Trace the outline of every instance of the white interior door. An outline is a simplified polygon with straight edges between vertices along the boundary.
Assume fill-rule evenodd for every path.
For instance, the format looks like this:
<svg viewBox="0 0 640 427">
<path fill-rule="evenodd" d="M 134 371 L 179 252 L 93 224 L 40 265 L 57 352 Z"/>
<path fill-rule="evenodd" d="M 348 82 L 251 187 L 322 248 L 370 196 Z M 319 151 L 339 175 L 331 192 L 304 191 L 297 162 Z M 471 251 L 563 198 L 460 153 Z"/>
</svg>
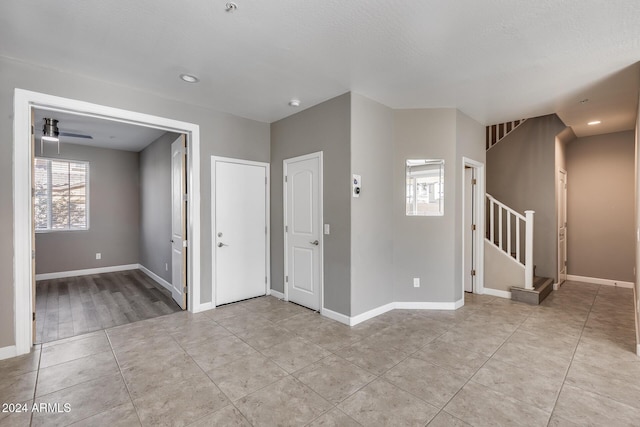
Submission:
<svg viewBox="0 0 640 427">
<path fill-rule="evenodd" d="M 559 170 L 558 197 L 558 285 L 562 284 L 567 279 L 567 175 L 566 171 Z"/>
<path fill-rule="evenodd" d="M 186 286 L 187 282 L 186 271 L 187 262 L 186 233 L 186 176 L 186 136 L 182 135 L 171 144 L 171 182 L 172 218 L 171 251 L 172 253 L 172 297 L 184 311 L 187 305 L 186 296 Z"/>
<path fill-rule="evenodd" d="M 212 162 L 212 186 L 213 240 L 215 304 L 220 305 L 266 294 L 268 285 L 268 186 L 269 164 L 213 157 Z"/>
<path fill-rule="evenodd" d="M 288 300 L 318 311 L 321 307 L 322 262 L 322 153 L 315 153 L 309 155 L 285 160 L 283 167 L 285 179 L 284 187 L 285 237 L 285 293 Z"/>
<path fill-rule="evenodd" d="M 464 288 L 464 292 L 473 292 L 475 275 L 474 266 L 475 233 L 473 220 L 474 216 L 474 193 L 473 188 L 474 182 L 474 169 L 470 167 L 466 166 L 464 171 L 465 175 L 464 186 L 464 222 L 463 231 L 464 235 L 463 239 L 464 245 L 464 268 L 463 266 Z"/>
</svg>

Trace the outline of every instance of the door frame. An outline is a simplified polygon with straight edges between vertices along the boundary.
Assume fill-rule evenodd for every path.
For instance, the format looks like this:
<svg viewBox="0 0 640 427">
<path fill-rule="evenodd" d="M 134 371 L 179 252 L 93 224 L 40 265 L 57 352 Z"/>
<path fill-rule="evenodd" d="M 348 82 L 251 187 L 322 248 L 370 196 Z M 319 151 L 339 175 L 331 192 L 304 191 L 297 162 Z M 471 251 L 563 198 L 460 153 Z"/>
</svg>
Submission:
<svg viewBox="0 0 640 427">
<path fill-rule="evenodd" d="M 33 228 L 31 206 L 32 170 L 31 157 L 33 153 L 33 145 L 25 142 L 31 138 L 31 108 L 59 111 L 148 127 L 186 134 L 189 153 L 187 166 L 187 183 L 189 191 L 188 232 L 191 239 L 188 243 L 190 254 L 187 265 L 188 277 L 188 310 L 194 313 L 208 308 L 209 303 L 201 304 L 200 297 L 201 269 L 200 256 L 200 125 L 152 115 L 16 88 L 14 92 L 13 149 L 13 231 L 14 247 L 13 251 L 14 297 L 14 328 L 16 355 L 27 354 L 32 346 L 32 304 L 35 297 L 32 288 L 34 262 L 32 256 L 35 249 L 32 240 Z"/>
<path fill-rule="evenodd" d="M 267 230 L 266 235 L 265 267 L 265 272 L 267 279 L 265 285 L 265 295 L 269 295 L 271 286 L 270 258 L 270 234 L 271 230 L 270 225 L 270 164 L 265 162 L 261 162 L 235 158 L 216 156 L 211 155 L 211 160 L 211 246 L 212 268 L 212 287 L 211 285 L 213 309 L 217 306 L 216 301 L 216 290 L 217 286 L 215 273 L 216 269 L 215 244 L 217 232 L 216 227 L 216 196 L 215 192 L 216 162 L 220 161 L 230 163 L 234 163 L 244 165 L 265 167 L 266 174 L 265 197 L 265 218 Z"/>
<path fill-rule="evenodd" d="M 319 221 L 320 225 L 319 236 L 320 247 L 321 249 L 319 255 L 320 259 L 319 310 L 317 311 L 321 312 L 325 310 L 324 303 L 324 233 L 323 226 L 324 222 L 323 215 L 324 214 L 323 207 L 323 172 L 324 168 L 323 163 L 323 151 L 319 151 L 304 155 L 285 159 L 283 161 L 283 174 L 282 178 L 283 188 L 283 237 L 284 263 L 283 280 L 284 300 L 289 302 L 288 289 L 288 284 L 285 279 L 287 275 L 289 263 L 288 256 L 288 241 L 286 227 L 288 222 L 287 211 L 288 202 L 287 197 L 287 183 L 285 179 L 288 169 L 288 163 L 317 158 L 319 162 L 319 190 L 318 199 L 320 216 Z"/>
<path fill-rule="evenodd" d="M 556 228 L 557 252 L 557 283 L 554 284 L 554 290 L 558 290 L 564 281 L 560 282 L 560 274 L 561 270 L 560 259 L 560 241 L 559 237 L 560 227 L 560 213 L 561 209 L 560 202 L 560 194 L 562 190 L 559 185 L 560 176 L 564 173 L 565 183 L 564 204 L 565 220 L 568 214 L 567 208 L 568 175 L 566 169 L 558 168 L 556 184 L 558 185 L 558 201 L 556 219 L 557 217 Z M 568 246 L 567 241 L 567 228 L 565 224 L 565 262 L 567 259 L 567 251 Z M 568 272 L 567 267 L 565 264 L 565 281 L 569 273 Z"/>
<path fill-rule="evenodd" d="M 464 263 L 465 239 L 465 196 L 466 192 L 465 167 L 474 169 L 476 184 L 472 192 L 474 198 L 474 202 L 472 220 L 476 225 L 476 240 L 472 248 L 473 252 L 473 268 L 476 272 L 473 288 L 473 293 L 484 294 L 484 247 L 485 225 L 485 164 L 463 156 L 461 164 L 461 212 L 461 260 L 462 272 L 460 288 L 462 292 L 461 297 L 464 301 L 465 288 L 464 290 L 464 276 L 468 268 Z"/>
</svg>

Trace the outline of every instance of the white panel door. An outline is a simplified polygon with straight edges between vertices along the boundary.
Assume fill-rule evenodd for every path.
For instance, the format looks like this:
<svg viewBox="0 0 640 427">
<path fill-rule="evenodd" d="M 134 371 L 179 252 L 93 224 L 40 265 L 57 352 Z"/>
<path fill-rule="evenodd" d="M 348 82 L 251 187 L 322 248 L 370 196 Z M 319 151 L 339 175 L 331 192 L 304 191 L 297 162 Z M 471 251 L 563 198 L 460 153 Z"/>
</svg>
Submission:
<svg viewBox="0 0 640 427">
<path fill-rule="evenodd" d="M 286 292 L 288 300 L 318 311 L 321 307 L 322 259 L 322 216 L 321 205 L 322 160 L 321 153 L 316 153 L 311 155 L 290 159 L 284 161 L 285 186 L 285 280 Z"/>
<path fill-rule="evenodd" d="M 567 279 L 567 206 L 567 171 L 559 170 L 558 197 L 558 277 L 558 284 L 562 284 Z"/>
<path fill-rule="evenodd" d="M 184 311 L 186 308 L 186 282 L 187 249 L 185 246 L 186 238 L 186 184 L 185 174 L 186 168 L 186 135 L 182 135 L 171 144 L 171 174 L 172 226 L 171 242 L 172 276 L 172 297 Z"/>
<path fill-rule="evenodd" d="M 464 244 L 464 265 L 463 269 L 464 287 L 464 292 L 473 292 L 475 276 L 471 273 L 474 268 L 474 263 L 473 250 L 475 242 L 475 233 L 473 229 L 473 214 L 474 200 L 473 196 L 474 192 L 473 189 L 474 169 L 470 167 L 465 167 L 464 192 L 464 223 L 463 230 L 464 236 L 463 240 Z"/>
<path fill-rule="evenodd" d="M 212 165 L 213 193 L 212 197 L 213 225 L 213 240 L 215 304 L 219 305 L 263 295 L 267 293 L 268 231 L 267 225 L 268 201 L 268 164 L 212 157 Z"/>
</svg>

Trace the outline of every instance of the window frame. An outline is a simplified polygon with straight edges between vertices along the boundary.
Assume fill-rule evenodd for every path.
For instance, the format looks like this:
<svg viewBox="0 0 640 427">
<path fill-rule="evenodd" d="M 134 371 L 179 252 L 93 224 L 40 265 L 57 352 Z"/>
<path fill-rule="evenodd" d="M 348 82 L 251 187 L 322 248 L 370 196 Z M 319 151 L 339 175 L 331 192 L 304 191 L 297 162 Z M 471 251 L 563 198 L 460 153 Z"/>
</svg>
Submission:
<svg viewBox="0 0 640 427">
<path fill-rule="evenodd" d="M 34 192 L 32 200 L 33 224 L 34 231 L 36 234 L 40 234 L 64 232 L 81 232 L 90 230 L 90 162 L 85 160 L 79 160 L 58 158 L 42 156 L 34 156 L 33 165 L 34 171 L 33 180 Z M 79 164 L 84 164 L 86 169 L 85 176 L 85 198 L 86 226 L 82 228 L 75 228 L 53 229 L 49 223 L 47 229 L 38 229 L 36 225 L 35 214 L 35 201 L 36 197 L 35 180 L 35 164 L 36 160 L 45 160 L 49 162 L 49 165 L 54 161 Z M 51 166 L 49 166 L 47 179 L 48 189 L 47 187 L 49 202 L 49 214 L 51 214 L 51 210 L 50 210 L 52 194 L 51 187 L 52 183 L 51 176 Z M 69 198 L 72 196 L 69 193 Z"/>
</svg>

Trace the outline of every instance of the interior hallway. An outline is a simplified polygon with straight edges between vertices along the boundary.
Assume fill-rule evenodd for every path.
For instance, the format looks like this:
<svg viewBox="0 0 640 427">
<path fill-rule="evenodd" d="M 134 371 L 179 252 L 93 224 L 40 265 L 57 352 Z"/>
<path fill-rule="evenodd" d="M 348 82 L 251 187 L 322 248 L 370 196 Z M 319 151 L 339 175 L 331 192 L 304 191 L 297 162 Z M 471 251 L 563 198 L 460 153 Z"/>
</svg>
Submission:
<svg viewBox="0 0 640 427">
<path fill-rule="evenodd" d="M 597 425 L 636 426 L 640 417 L 640 359 L 636 358 L 632 289 L 567 282 L 537 307 L 488 296 L 468 295 L 464 307 L 456 311 L 394 310 L 350 329 L 298 306 L 265 296 L 195 315 L 182 312 L 37 346 L 30 355 L 0 361 L 0 402 L 70 402 L 70 413 L 0 414 L 0 425 L 88 425 L 216 425 L 403 425 L 460 426 L 512 425 L 545 426 Z"/>
</svg>

